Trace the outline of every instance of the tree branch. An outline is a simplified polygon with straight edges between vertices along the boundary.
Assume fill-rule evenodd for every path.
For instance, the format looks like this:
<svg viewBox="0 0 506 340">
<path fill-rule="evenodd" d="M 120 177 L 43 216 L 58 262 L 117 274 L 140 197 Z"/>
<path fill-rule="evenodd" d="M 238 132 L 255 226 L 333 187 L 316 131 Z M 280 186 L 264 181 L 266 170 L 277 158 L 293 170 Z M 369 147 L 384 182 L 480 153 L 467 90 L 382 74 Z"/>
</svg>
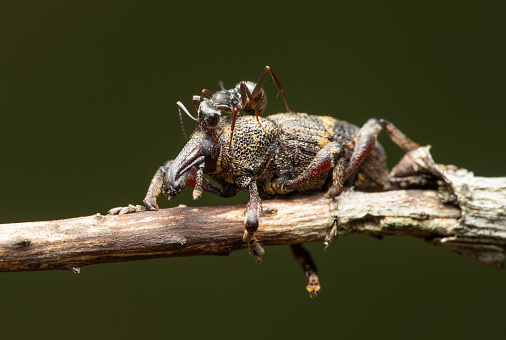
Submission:
<svg viewBox="0 0 506 340">
<path fill-rule="evenodd" d="M 0 225 L 0 271 L 26 271 L 64 269 L 79 272 L 81 266 L 92 264 L 166 257 L 201 255 L 224 255 L 246 247 L 243 241 L 243 204 L 212 207 L 178 207 L 160 210 L 120 215 L 97 215 L 61 220 L 6 224 Z M 496 267 L 502 267 L 506 245 L 506 178 L 492 178 L 476 177 L 466 170 L 434 165 L 427 148 L 420 148 L 404 158 L 418 172 L 429 172 L 444 180 L 448 190 L 398 190 L 375 193 L 347 191 L 337 198 L 339 223 L 338 237 L 351 233 L 364 233 L 376 236 L 391 235 L 406 235 L 422 238 L 432 244 L 437 244 L 471 257 L 484 264 Z M 324 241 L 329 232 L 330 202 L 321 192 L 315 194 L 263 201 L 264 212 L 256 236 L 262 245 L 284 245 L 320 241 Z M 398 177 L 399 171 L 394 168 L 393 173 Z"/>
</svg>

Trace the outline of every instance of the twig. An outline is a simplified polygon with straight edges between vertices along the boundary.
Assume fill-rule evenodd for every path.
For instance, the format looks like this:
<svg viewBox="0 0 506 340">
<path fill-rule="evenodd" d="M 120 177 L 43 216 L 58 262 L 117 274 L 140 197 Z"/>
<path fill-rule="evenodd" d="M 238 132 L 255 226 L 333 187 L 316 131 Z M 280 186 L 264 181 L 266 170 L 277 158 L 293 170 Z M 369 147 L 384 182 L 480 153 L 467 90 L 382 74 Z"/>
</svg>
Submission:
<svg viewBox="0 0 506 340">
<path fill-rule="evenodd" d="M 120 215 L 98 215 L 61 220 L 7 224 L 0 225 L 0 271 L 27 271 L 64 269 L 79 272 L 81 266 L 92 264 L 166 257 L 201 255 L 224 255 L 246 247 L 243 241 L 243 204 L 212 207 L 176 207 L 153 212 L 144 212 Z M 506 244 L 506 178 L 491 178 L 475 177 L 466 170 L 450 168 L 445 169 L 430 163 L 428 149 L 420 148 L 421 155 L 409 155 L 412 163 L 443 178 L 448 186 L 449 192 L 429 190 L 398 190 L 376 193 L 365 193 L 348 190 L 338 197 L 338 210 L 340 225 L 338 236 L 356 232 L 378 236 L 389 235 L 407 235 L 423 238 L 432 244 L 436 244 L 467 255 L 484 264 L 499 268 L 503 263 Z M 330 203 L 320 192 L 305 196 L 291 196 L 286 198 L 263 201 L 264 214 L 261 219 L 259 231 L 255 234 L 262 245 L 283 245 L 318 241 L 323 242 L 329 231 Z"/>
</svg>

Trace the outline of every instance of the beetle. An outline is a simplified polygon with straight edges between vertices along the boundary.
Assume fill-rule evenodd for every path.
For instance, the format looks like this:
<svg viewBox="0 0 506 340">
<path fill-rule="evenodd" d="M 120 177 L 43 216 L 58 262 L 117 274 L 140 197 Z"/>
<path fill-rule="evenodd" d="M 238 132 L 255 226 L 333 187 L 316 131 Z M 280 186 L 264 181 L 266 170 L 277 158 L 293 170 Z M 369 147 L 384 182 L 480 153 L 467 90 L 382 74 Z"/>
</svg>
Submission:
<svg viewBox="0 0 506 340">
<path fill-rule="evenodd" d="M 383 130 L 387 132 L 391 140 L 406 152 L 416 149 L 420 146 L 406 136 L 390 122 L 382 119 L 371 118 L 360 128 L 350 123 L 330 117 L 289 112 L 258 118 L 261 123 L 261 127 L 252 115 L 237 116 L 235 128 L 236 133 L 232 136 L 233 116 L 213 115 L 213 129 L 198 123 L 196 130 L 176 158 L 168 161 L 158 169 L 152 180 L 144 200 L 145 207 L 150 210 L 158 210 L 157 197 L 161 192 L 171 201 L 187 186 L 194 187 L 193 198 L 197 200 L 204 191 L 224 197 L 232 197 L 242 190 L 249 191 L 250 197 L 244 212 L 244 242 L 248 244 L 249 252 L 260 261 L 264 251 L 255 236 L 262 210 L 261 199 L 295 192 L 324 191 L 331 200 L 332 208 L 337 209 L 335 198 L 341 194 L 345 186 L 354 186 L 357 190 L 376 191 L 388 189 L 389 179 L 385 152 L 377 140 L 378 134 Z M 309 282 L 306 288 L 312 298 L 320 288 L 315 266 L 309 255 L 301 245 L 294 245 L 291 250 L 303 267 Z M 331 215 L 329 238 L 336 236 L 338 225 L 335 210 Z M 205 173 L 221 186 L 216 186 L 204 178 Z M 206 111 L 202 111 L 198 121 L 206 121 Z M 233 138 L 234 147 L 233 158 L 229 140 Z"/>
</svg>

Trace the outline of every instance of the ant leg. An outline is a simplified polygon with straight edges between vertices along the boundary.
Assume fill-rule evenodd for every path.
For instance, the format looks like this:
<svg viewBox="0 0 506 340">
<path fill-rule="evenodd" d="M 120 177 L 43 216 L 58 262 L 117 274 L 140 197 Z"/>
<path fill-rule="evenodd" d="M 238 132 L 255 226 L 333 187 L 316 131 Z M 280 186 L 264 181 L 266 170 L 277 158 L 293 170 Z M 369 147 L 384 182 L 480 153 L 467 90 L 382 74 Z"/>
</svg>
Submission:
<svg viewBox="0 0 506 340">
<path fill-rule="evenodd" d="M 215 94 L 211 91 L 206 89 L 201 90 L 200 101 L 201 103 L 204 99 L 204 95 L 206 95 L 210 98 Z"/>
<path fill-rule="evenodd" d="M 263 127 L 259 120 L 259 118 L 256 101 L 255 103 L 254 98 L 254 97 L 243 80 L 240 83 L 240 87 L 241 99 L 244 106 L 247 101 L 246 102 L 246 97 L 252 105 L 254 109 L 257 121 L 263 129 Z"/>
<path fill-rule="evenodd" d="M 199 96 L 194 95 L 192 98 L 193 105 L 195 114 L 195 117 L 198 117 L 198 109 L 200 105 L 201 101 L 201 97 Z"/>
<path fill-rule="evenodd" d="M 293 254 L 297 261 L 302 267 L 309 282 L 305 289 L 309 292 L 311 298 L 315 298 L 318 292 L 321 288 L 319 283 L 319 279 L 317 273 L 317 269 L 308 251 L 304 248 L 302 244 L 295 244 L 290 246 Z"/>
<path fill-rule="evenodd" d="M 232 149 L 232 143 L 234 132 L 236 122 L 238 111 L 239 110 L 235 107 L 234 106 L 233 112 L 233 116 L 231 126 L 231 134 L 229 143 L 229 147 Z"/>
<path fill-rule="evenodd" d="M 198 108 L 204 99 L 204 95 L 207 95 L 210 99 L 214 94 L 212 91 L 205 89 L 204 88 L 201 92 L 200 98 L 199 96 L 193 96 L 193 101 L 194 109 L 196 117 L 198 117 Z M 197 104 L 198 101 L 198 106 Z"/>
<path fill-rule="evenodd" d="M 269 71 L 274 82 L 278 90 L 278 96 L 280 92 L 282 94 L 286 110 L 289 112 L 293 112 L 288 106 L 284 90 L 279 81 L 272 70 L 269 66 L 266 66 L 260 75 L 252 94 L 254 98 L 255 97 L 256 97 L 260 91 L 264 82 L 267 71 Z"/>
</svg>

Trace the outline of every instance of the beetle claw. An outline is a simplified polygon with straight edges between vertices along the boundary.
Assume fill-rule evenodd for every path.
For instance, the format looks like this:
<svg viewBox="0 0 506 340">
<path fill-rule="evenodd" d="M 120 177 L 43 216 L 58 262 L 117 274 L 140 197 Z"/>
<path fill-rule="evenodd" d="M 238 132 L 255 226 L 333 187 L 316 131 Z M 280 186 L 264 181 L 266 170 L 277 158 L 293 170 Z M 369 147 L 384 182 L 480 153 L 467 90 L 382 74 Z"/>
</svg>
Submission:
<svg viewBox="0 0 506 340">
<path fill-rule="evenodd" d="M 116 207 L 109 210 L 108 213 L 110 215 L 120 215 L 129 213 L 133 213 L 145 211 L 147 210 L 145 206 L 141 205 L 135 205 L 129 204 L 128 206 L 124 207 Z"/>
<path fill-rule="evenodd" d="M 265 251 L 258 241 L 254 236 L 252 232 L 250 235 L 251 239 L 248 244 L 248 253 L 256 258 L 256 263 L 259 264 L 262 262 L 262 256 L 264 255 Z"/>
<path fill-rule="evenodd" d="M 318 277 L 316 273 L 311 273 L 313 274 L 309 275 L 309 282 L 307 286 L 306 285 L 306 290 L 309 292 L 310 296 L 312 299 L 316 297 L 317 296 L 317 292 L 320 291 L 321 287 L 319 283 L 319 281 Z"/>
</svg>

